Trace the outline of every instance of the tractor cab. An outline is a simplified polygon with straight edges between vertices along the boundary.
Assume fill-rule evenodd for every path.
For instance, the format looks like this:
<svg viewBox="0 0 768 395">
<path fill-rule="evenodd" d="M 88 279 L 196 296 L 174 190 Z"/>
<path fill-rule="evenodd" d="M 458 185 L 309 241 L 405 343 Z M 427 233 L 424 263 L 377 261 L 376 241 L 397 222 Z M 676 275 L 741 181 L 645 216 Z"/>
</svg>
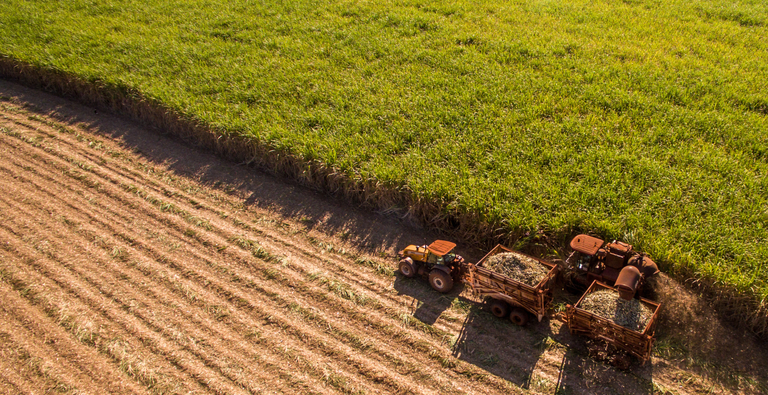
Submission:
<svg viewBox="0 0 768 395">
<path fill-rule="evenodd" d="M 600 271 L 600 261 L 601 255 L 604 255 L 604 250 L 601 251 L 604 241 L 595 237 L 584 235 L 579 235 L 571 241 L 570 246 L 573 252 L 567 261 L 574 269 L 586 272 L 593 272 Z"/>
<path fill-rule="evenodd" d="M 463 259 L 454 252 L 456 244 L 451 242 L 441 240 L 437 240 L 431 244 L 422 246 L 410 245 L 398 253 L 401 259 L 408 257 L 415 262 L 422 262 L 431 265 L 450 265 Z"/>
<path fill-rule="evenodd" d="M 428 260 L 433 261 L 430 263 L 437 264 L 451 264 L 455 260 L 457 256 L 454 251 L 456 244 L 448 241 L 437 240 L 425 248 L 429 251 Z"/>
</svg>

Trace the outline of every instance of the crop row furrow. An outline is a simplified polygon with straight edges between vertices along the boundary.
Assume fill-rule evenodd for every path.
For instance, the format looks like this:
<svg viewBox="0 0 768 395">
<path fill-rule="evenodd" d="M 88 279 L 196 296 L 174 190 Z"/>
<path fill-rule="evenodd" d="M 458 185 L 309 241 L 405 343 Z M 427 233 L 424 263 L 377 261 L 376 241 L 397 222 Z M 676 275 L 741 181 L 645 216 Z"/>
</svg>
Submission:
<svg viewBox="0 0 768 395">
<path fill-rule="evenodd" d="M 3 318 L 0 322 L 0 332 L 9 334 L 11 343 L 23 349 L 29 367 L 33 367 L 41 377 L 53 381 L 57 388 L 73 391 L 84 391 L 95 393 L 97 388 L 110 388 L 112 393 L 117 391 L 99 372 L 94 370 L 95 365 L 102 365 L 95 361 L 87 361 L 89 354 L 78 347 L 72 345 L 68 338 L 52 332 L 44 327 L 48 323 L 39 321 L 35 310 L 31 309 L 11 288 L 10 284 L 0 282 L 0 300 L 4 300 L 0 308 Z M 44 366 L 39 361 L 55 355 L 56 365 L 48 364 Z M 30 339 L 48 338 L 49 342 L 37 343 Z M 93 379 L 101 379 L 99 384 Z"/>
<path fill-rule="evenodd" d="M 106 290 L 101 290 L 104 291 Z M 39 232 L 38 231 L 38 233 L 39 233 Z M 121 273 L 121 275 L 122 275 L 122 274 Z"/>
<path fill-rule="evenodd" d="M 92 285 L 98 289 L 99 293 L 104 295 L 109 299 L 116 302 L 124 308 L 145 321 L 152 321 L 153 317 L 142 316 L 143 311 L 147 309 L 153 312 L 160 312 L 162 308 L 157 306 L 145 305 L 148 300 L 146 297 L 153 290 L 152 286 L 147 284 L 142 279 L 133 284 L 128 284 L 144 291 L 132 295 L 126 296 L 120 293 L 120 291 L 102 284 L 95 280 L 91 280 L 89 272 L 85 271 L 81 273 L 77 273 L 80 277 L 84 277 L 92 282 Z M 205 344 L 217 341 L 217 336 L 211 339 L 196 331 L 200 329 L 194 325 L 197 324 L 194 316 L 190 316 L 185 314 L 178 318 L 186 318 L 191 322 L 186 329 L 189 333 L 193 333 L 195 338 L 203 339 L 203 344 Z M 244 339 L 235 339 L 229 344 L 222 345 L 218 348 L 222 350 L 228 350 L 234 347 L 237 347 L 240 342 L 247 343 Z M 123 282 L 132 279 L 127 274 L 121 273 L 113 277 L 124 277 Z M 98 265 L 103 271 L 108 264 L 105 260 Z M 179 316 L 178 312 L 174 311 L 169 311 L 166 316 Z M 177 306 L 179 311 L 190 311 L 184 306 Z M 162 323 L 158 324 L 150 322 L 148 324 L 160 327 L 165 327 Z M 267 354 L 268 360 L 275 359 Z M 88 269 L 82 269 L 81 265 L 76 266 L 82 270 Z M 119 300 L 118 297 L 122 297 L 126 300 Z M 137 301 L 142 301 L 140 306 Z M 162 332 L 159 329 L 155 332 Z M 90 254 L 93 255 L 93 250 Z"/>
<path fill-rule="evenodd" d="M 145 186 L 141 190 L 137 188 L 133 191 L 147 199 L 157 201 L 169 196 L 176 199 L 173 203 L 177 205 L 190 204 L 180 208 L 183 214 L 195 210 L 211 212 L 213 218 L 220 216 L 221 212 L 215 209 L 213 205 L 206 205 L 190 196 L 178 188 L 174 189 L 167 188 L 168 180 L 172 179 L 179 183 L 177 178 L 155 170 L 151 172 L 143 172 L 130 169 L 131 165 L 136 166 L 136 161 L 124 160 L 123 166 L 118 165 L 116 161 L 100 162 L 98 167 L 89 167 L 87 171 L 100 177 L 104 181 L 115 183 L 115 179 L 125 189 L 131 188 L 131 182 Z M 55 152 L 50 147 L 46 149 L 49 153 L 63 158 L 67 163 L 84 163 L 80 160 L 64 157 L 61 151 L 61 141 L 56 141 L 56 148 Z M 86 147 L 90 144 L 80 143 L 85 147 L 79 147 L 72 145 L 74 152 L 84 156 L 94 163 L 99 161 L 99 157 L 75 150 Z M 242 209 L 242 203 L 234 203 L 232 198 L 225 195 L 219 197 L 217 204 L 225 200 L 228 205 L 235 209 Z M 164 178 L 162 187 L 154 182 L 154 178 L 146 175 L 153 175 L 159 178 Z M 61 136 L 61 132 L 49 131 L 48 136 L 54 139 Z M 256 231 L 262 234 L 263 230 L 258 230 L 248 226 L 249 231 Z M 311 251 L 304 251 L 305 255 L 310 255 Z M 150 183 L 156 186 L 145 187 Z M 150 194 L 147 190 L 155 192 Z M 265 227 L 264 231 L 270 229 Z"/>
<path fill-rule="evenodd" d="M 309 251 L 305 251 L 304 254 L 310 255 L 312 253 Z"/>
<path fill-rule="evenodd" d="M 365 317 L 364 314 L 362 314 L 360 315 L 364 318 Z M 163 258 L 158 258 L 161 259 Z M 445 358 L 444 356 L 443 358 Z"/>
<path fill-rule="evenodd" d="M 202 282 L 207 282 L 209 277 L 210 279 L 212 276 L 208 274 L 204 275 L 199 276 L 199 277 Z M 110 231 L 106 232 L 94 232 L 96 233 L 100 233 L 111 234 L 117 230 L 110 229 Z M 164 257 L 160 257 L 159 260 L 168 262 L 169 260 L 168 258 Z M 96 220 L 95 217 L 88 220 L 80 221 L 82 222 L 90 222 Z M 181 266 L 177 264 L 177 268 L 181 268 Z M 242 298 L 238 296 L 237 300 L 238 299 L 242 300 Z M 60 202 L 60 204 L 67 204 L 64 202 Z M 54 194 L 53 199 L 57 198 L 54 196 L 58 194 Z M 45 191 L 40 191 L 43 192 Z"/>
<path fill-rule="evenodd" d="M 17 348 L 12 351 L 18 351 L 22 353 L 24 360 L 14 359 L 17 355 L 9 356 L 1 351 L 11 351 L 0 349 L 0 372 L 0 393 L 9 394 L 30 394 L 42 388 L 47 390 L 49 384 L 35 373 L 33 378 L 26 374 L 27 367 L 24 365 L 27 360 L 27 354 L 21 349 Z"/>
<path fill-rule="evenodd" d="M 93 323 L 87 320 L 83 321 L 83 325 L 75 325 L 69 320 L 78 314 L 71 310 L 59 315 L 52 315 L 35 308 L 29 299 L 41 289 L 45 289 L 45 284 L 41 282 L 29 282 L 16 278 L 13 266 L 21 266 L 16 258 L 4 260 L 5 265 L 0 270 L 3 281 L 9 284 L 18 294 L 6 292 L 4 299 L 5 303 L 4 308 L 11 316 L 21 317 L 21 323 L 39 339 L 45 339 L 44 344 L 56 353 L 62 356 L 61 361 L 71 361 L 78 364 L 82 375 L 99 381 L 99 388 L 111 388 L 110 392 L 139 392 L 138 387 L 129 384 L 126 388 L 126 383 L 119 371 L 114 369 L 109 360 L 92 349 L 93 341 L 87 336 Z"/>
<path fill-rule="evenodd" d="M 6 313 L 0 321 L 0 336 L 4 337 L 0 345 L 0 382 L 5 383 L 4 387 L 9 387 L 3 393 L 11 394 L 34 393 L 33 388 L 43 388 L 49 391 L 74 388 L 72 385 L 73 381 L 67 378 L 68 368 L 73 370 L 74 374 L 83 373 L 65 361 L 52 363 L 47 360 L 50 355 L 62 359 L 61 355 L 48 349 L 43 345 L 34 344 L 28 340 L 33 338 L 18 319 Z M 80 386 L 88 388 L 90 383 L 86 382 Z M 13 301 L 4 299 L 4 303 Z"/>
<path fill-rule="evenodd" d="M 71 257 L 68 263 L 52 261 L 45 252 L 36 251 L 34 247 L 28 247 L 30 239 L 13 233 L 4 226 L 0 224 L 0 235 L 18 238 L 13 243 L 2 248 L 11 248 L 15 255 L 21 257 L 25 264 L 4 268 L 8 271 L 20 272 L 18 280 L 32 284 L 44 282 L 49 283 L 40 295 L 28 294 L 30 301 L 44 309 L 49 316 L 55 317 L 58 324 L 69 326 L 70 332 L 79 327 L 88 327 L 88 324 L 66 325 L 69 320 L 65 316 L 72 318 L 71 311 L 75 310 L 85 318 L 99 322 L 98 331 L 89 333 L 89 336 L 95 336 L 99 351 L 113 358 L 122 370 L 147 387 L 176 387 L 173 379 L 167 382 L 157 380 L 167 375 L 190 385 L 180 376 L 186 376 L 204 388 L 226 390 L 225 387 L 218 386 L 213 377 L 201 364 L 196 362 L 183 351 L 167 343 L 149 328 L 126 311 L 131 306 L 122 306 L 105 296 L 100 289 L 94 289 L 78 275 L 67 270 L 78 265 L 86 260 Z M 165 356 L 163 358 L 152 358 L 151 355 Z"/>
<path fill-rule="evenodd" d="M 310 255 L 311 253 L 307 251 L 303 251 L 305 255 Z M 56 134 L 48 136 L 54 138 L 58 136 L 54 135 Z M 143 184 L 146 185 L 146 179 L 142 179 L 141 181 L 145 181 Z M 349 277 L 346 278 L 349 280 L 353 280 L 353 278 Z M 60 154 L 60 150 L 57 150 L 56 154 Z M 103 166 L 103 165 L 99 167 L 100 169 L 105 167 L 107 166 Z M 373 291 L 370 287 L 366 287 L 370 290 L 368 291 Z M 74 161 L 70 159 L 68 162 L 72 162 Z M 162 191 L 167 194 L 167 190 Z M 88 171 L 92 171 L 94 170 L 88 169 Z M 100 185 L 104 185 L 103 181 Z M 178 192 L 174 192 L 174 194 L 178 194 Z M 56 144 L 57 147 L 59 147 L 59 144 Z M 381 293 L 380 292 L 381 291 L 375 290 L 378 291 L 377 293 Z M 191 198 L 187 198 L 188 201 Z M 110 181 L 114 182 L 113 180 Z M 125 187 L 125 184 L 121 184 L 124 185 Z M 77 162 L 80 163 L 82 162 Z"/>
<path fill-rule="evenodd" d="M 108 231 L 107 233 L 109 233 Z"/>
<path fill-rule="evenodd" d="M 202 275 L 201 277 L 203 277 Z"/>
<path fill-rule="evenodd" d="M 215 205 L 203 204 L 207 201 L 199 201 L 186 193 L 181 187 L 173 189 L 168 189 L 169 179 L 176 183 L 181 183 L 177 177 L 171 176 L 162 171 L 143 172 L 130 168 L 137 166 L 137 162 L 121 157 L 122 160 L 106 161 L 99 161 L 100 157 L 83 150 L 89 146 L 88 140 L 73 142 L 67 142 L 71 149 L 67 152 L 77 153 L 92 163 L 100 162 L 98 167 L 89 168 L 88 171 L 98 175 L 105 180 L 117 180 L 124 188 L 128 188 L 133 183 L 145 186 L 142 191 L 135 191 L 155 201 L 169 196 L 175 198 L 174 204 L 178 205 L 182 212 L 201 211 L 207 211 L 213 214 L 210 219 L 220 217 L 220 212 L 215 209 Z M 57 139 L 56 152 L 48 149 L 49 153 L 61 155 L 62 132 L 49 130 L 46 135 L 52 139 Z M 225 200 L 228 205 L 235 209 L 242 208 L 242 202 L 225 195 L 218 198 L 217 206 Z M 246 227 L 252 231 L 258 231 L 261 235 L 265 231 L 269 231 L 268 226 L 258 230 L 250 226 Z M 165 182 L 161 185 L 155 182 L 153 177 L 147 176 L 163 177 Z M 82 163 L 82 159 L 67 159 L 67 162 L 73 162 Z M 302 249 L 306 256 L 316 252 Z M 49 128 L 38 128 L 39 133 Z M 150 197 L 147 189 L 154 192 Z M 232 220 L 240 220 L 233 216 Z M 304 236 L 294 234 L 291 236 Z M 147 187 L 150 183 L 153 186 Z M 287 244 L 291 244 L 284 240 Z"/>
<path fill-rule="evenodd" d="M 2 310 L 6 318 L 0 325 L 5 327 L 1 330 L 14 335 L 13 342 L 24 347 L 30 354 L 29 366 L 35 366 L 42 375 L 58 382 L 59 390 L 64 389 L 94 393 L 105 390 L 111 393 L 119 393 L 124 392 L 141 393 L 140 387 L 133 385 L 124 386 L 123 376 L 103 357 L 85 345 L 75 341 L 38 310 L 31 305 L 9 287 L 0 287 L 0 296 L 3 301 Z M 35 364 L 36 360 L 50 359 L 53 355 L 57 365 L 42 366 Z M 46 339 L 41 343 L 31 341 L 31 339 Z"/>
</svg>

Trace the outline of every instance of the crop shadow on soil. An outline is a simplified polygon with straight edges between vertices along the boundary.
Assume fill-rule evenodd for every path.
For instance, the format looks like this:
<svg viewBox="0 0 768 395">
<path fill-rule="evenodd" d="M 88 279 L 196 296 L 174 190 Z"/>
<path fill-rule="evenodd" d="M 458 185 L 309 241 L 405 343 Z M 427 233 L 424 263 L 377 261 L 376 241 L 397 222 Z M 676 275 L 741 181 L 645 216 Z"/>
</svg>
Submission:
<svg viewBox="0 0 768 395">
<path fill-rule="evenodd" d="M 123 142 L 123 146 L 140 155 L 150 162 L 166 167 L 177 175 L 192 178 L 205 185 L 242 198 L 244 210 L 256 208 L 267 209 L 287 218 L 296 219 L 310 231 L 317 228 L 328 234 L 346 235 L 343 239 L 363 251 L 370 253 L 395 250 L 402 247 L 404 243 L 430 243 L 433 238 L 415 222 L 403 217 L 398 210 L 375 212 L 350 205 L 347 201 L 312 190 L 295 181 L 286 181 L 263 170 L 244 164 L 237 164 L 195 147 L 174 135 L 165 135 L 158 131 L 137 124 L 118 115 L 105 115 L 96 110 L 46 93 L 33 90 L 11 82 L 0 80 L 0 96 L 14 99 L 24 104 L 31 111 L 54 118 L 63 122 L 81 126 L 94 133 Z"/>
</svg>

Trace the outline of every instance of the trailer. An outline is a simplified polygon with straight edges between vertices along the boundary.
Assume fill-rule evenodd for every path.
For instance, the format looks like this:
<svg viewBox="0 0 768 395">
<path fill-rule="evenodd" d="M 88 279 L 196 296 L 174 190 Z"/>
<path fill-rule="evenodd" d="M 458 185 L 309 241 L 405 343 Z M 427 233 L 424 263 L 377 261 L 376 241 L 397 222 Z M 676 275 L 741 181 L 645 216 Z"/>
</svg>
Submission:
<svg viewBox="0 0 768 395">
<path fill-rule="evenodd" d="M 528 321 L 528 313 L 532 314 L 540 321 L 546 315 L 553 298 L 552 293 L 560 268 L 556 265 L 509 249 L 499 244 L 490 251 L 476 264 L 468 263 L 463 264 L 463 281 L 470 286 L 474 293 L 482 297 L 490 298 L 490 307 L 491 313 L 501 318 L 508 316 L 511 321 L 518 325 L 525 325 Z M 547 269 L 547 273 L 536 286 L 531 286 L 484 267 L 484 264 L 491 256 L 506 252 L 510 252 L 530 258 L 536 261 Z"/>
<path fill-rule="evenodd" d="M 575 305 L 566 305 L 566 322 L 571 334 L 583 335 L 594 339 L 603 341 L 637 358 L 643 365 L 650 359 L 652 346 L 654 341 L 655 328 L 661 304 L 643 298 L 636 298 L 653 313 L 642 331 L 633 330 L 618 324 L 613 321 L 581 308 L 582 303 L 589 294 L 602 290 L 609 290 L 619 295 L 619 290 L 595 280 Z"/>
</svg>

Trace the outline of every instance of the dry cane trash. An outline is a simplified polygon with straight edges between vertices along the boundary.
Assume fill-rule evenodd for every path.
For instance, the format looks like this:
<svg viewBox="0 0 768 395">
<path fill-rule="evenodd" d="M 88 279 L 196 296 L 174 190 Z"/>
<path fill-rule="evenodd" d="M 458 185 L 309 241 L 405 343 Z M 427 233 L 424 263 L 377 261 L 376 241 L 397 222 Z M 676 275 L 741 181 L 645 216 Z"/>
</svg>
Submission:
<svg viewBox="0 0 768 395">
<path fill-rule="evenodd" d="M 547 275 L 549 269 L 534 259 L 525 255 L 513 252 L 507 252 L 494 255 L 488 258 L 484 266 L 496 272 L 533 287 L 537 286 L 542 279 Z"/>
<path fill-rule="evenodd" d="M 611 320 L 617 324 L 632 330 L 643 332 L 648 323 L 652 317 L 653 311 L 636 299 L 626 300 L 620 298 L 617 292 L 610 290 L 599 290 L 586 295 L 578 307 L 601 317 Z"/>
</svg>

